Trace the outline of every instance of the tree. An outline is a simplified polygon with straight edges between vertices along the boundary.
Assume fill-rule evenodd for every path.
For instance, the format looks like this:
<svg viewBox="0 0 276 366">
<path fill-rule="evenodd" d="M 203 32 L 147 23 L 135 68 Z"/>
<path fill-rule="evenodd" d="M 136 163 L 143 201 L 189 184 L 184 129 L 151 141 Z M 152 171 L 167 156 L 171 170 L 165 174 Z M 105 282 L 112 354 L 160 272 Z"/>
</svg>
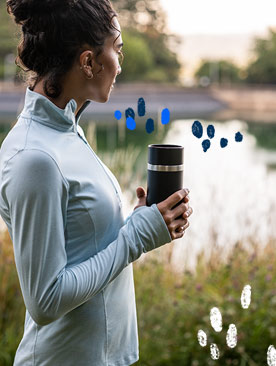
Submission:
<svg viewBox="0 0 276 366">
<path fill-rule="evenodd" d="M 210 60 L 202 60 L 200 65 L 195 74 L 196 79 L 201 83 L 203 83 L 205 79 L 207 85 L 207 80 L 209 80 L 209 83 L 213 83 L 213 82 L 221 84 L 227 84 L 238 83 L 242 81 L 241 76 L 241 71 L 232 61 L 226 60 L 220 60 L 216 61 Z"/>
<path fill-rule="evenodd" d="M 160 4 L 160 0 L 113 0 L 112 2 L 119 15 L 119 20 L 126 36 L 127 36 L 127 41 L 124 47 L 125 59 L 124 63 L 136 62 L 136 60 L 130 53 L 135 49 L 129 44 L 130 39 L 141 39 L 147 47 L 153 61 L 151 71 L 145 67 L 134 79 L 132 74 L 128 79 L 127 72 L 122 76 L 121 80 L 145 80 L 152 81 L 177 82 L 181 66 L 175 51 L 178 46 L 181 42 L 179 37 L 168 33 L 166 15 Z M 126 59 L 130 57 L 129 61 Z"/>
<path fill-rule="evenodd" d="M 255 55 L 254 60 L 248 65 L 247 72 L 247 81 L 250 83 L 276 84 L 276 30 L 270 28 L 268 38 L 256 38 L 254 46 L 253 51 Z"/>
<path fill-rule="evenodd" d="M 111 0 L 119 16 L 119 20 L 123 28 L 132 28 L 136 29 L 141 32 L 147 32 L 148 27 L 152 27 L 157 30 L 158 33 L 162 33 L 167 32 L 167 28 L 166 15 L 162 8 L 160 4 L 160 0 Z"/>
<path fill-rule="evenodd" d="M 123 73 L 119 76 L 118 81 L 132 81 L 137 80 L 141 81 L 164 82 L 173 82 L 178 80 L 179 68 L 180 66 L 175 56 L 163 45 L 164 41 L 161 35 L 159 35 L 155 38 L 152 37 L 133 29 L 129 30 L 123 30 L 122 35 L 124 45 L 123 49 L 125 56 L 122 67 Z"/>
<path fill-rule="evenodd" d="M 152 53 L 147 43 L 140 34 L 134 34 L 127 31 L 123 31 L 122 36 L 124 44 L 124 53 L 127 55 L 125 56 L 122 68 L 122 72 L 118 79 L 119 83 L 121 81 L 144 80 L 146 79 L 146 75 L 153 69 L 154 65 Z"/>
<path fill-rule="evenodd" d="M 8 14 L 6 8 L 6 1 L 0 0 L 0 78 L 3 78 L 4 74 L 4 67 L 5 59 L 7 59 L 7 56 L 13 54 L 15 59 L 16 51 L 17 53 L 16 47 L 18 42 L 19 36 L 19 28 L 15 24 L 12 19 Z"/>
<path fill-rule="evenodd" d="M 177 58 L 175 51 L 180 41 L 176 36 L 168 34 L 167 29 L 166 16 L 160 5 L 160 0 L 113 0 L 112 2 L 119 15 L 119 18 L 123 31 L 125 46 L 124 45 L 125 60 L 123 66 L 123 72 L 118 81 L 132 81 L 137 80 L 174 82 L 178 80 L 179 73 L 181 66 Z M 16 46 L 18 43 L 20 35 L 20 27 L 15 25 L 11 17 L 7 14 L 6 5 L 6 0 L 0 0 L 0 78 L 3 78 L 3 66 L 6 56 L 11 53 L 16 54 Z"/>
<path fill-rule="evenodd" d="M 12 19 L 7 12 L 6 7 L 6 1 L 4 0 L 0 0 L 0 57 L 2 58 L 6 55 L 10 53 L 16 53 L 16 46 L 18 41 L 19 35 L 18 30 L 19 32 L 19 29 L 13 21 Z"/>
</svg>

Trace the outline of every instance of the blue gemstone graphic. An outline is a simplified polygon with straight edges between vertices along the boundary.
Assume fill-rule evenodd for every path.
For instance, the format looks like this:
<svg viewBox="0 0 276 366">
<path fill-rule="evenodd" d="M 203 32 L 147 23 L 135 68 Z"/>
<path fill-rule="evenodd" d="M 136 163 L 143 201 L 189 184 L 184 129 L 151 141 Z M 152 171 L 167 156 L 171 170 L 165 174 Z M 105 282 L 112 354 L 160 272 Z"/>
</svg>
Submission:
<svg viewBox="0 0 276 366">
<path fill-rule="evenodd" d="M 118 120 L 120 120 L 122 116 L 122 113 L 118 110 L 114 112 L 114 117 Z"/>
<path fill-rule="evenodd" d="M 138 116 L 142 117 L 145 116 L 146 112 L 146 108 L 145 101 L 142 97 L 138 99 Z"/>
<path fill-rule="evenodd" d="M 211 144 L 210 140 L 207 139 L 202 142 L 203 151 L 205 152 L 210 148 Z"/>
<path fill-rule="evenodd" d="M 128 108 L 125 112 L 125 116 L 127 120 L 128 117 L 130 117 L 134 119 L 135 119 L 135 113 L 133 109 L 132 108 Z"/>
<path fill-rule="evenodd" d="M 150 118 L 149 118 L 146 123 L 146 129 L 147 133 L 152 133 L 154 130 L 154 120 Z"/>
<path fill-rule="evenodd" d="M 224 138 L 221 138 L 220 143 L 221 148 L 225 148 L 228 144 L 228 140 Z"/>
<path fill-rule="evenodd" d="M 136 128 L 135 114 L 134 109 L 130 107 L 125 110 L 126 125 L 128 129 L 133 130 Z M 146 115 L 146 104 L 144 98 L 140 97 L 137 102 L 137 112 L 139 117 L 142 117 Z M 161 120 L 162 124 L 168 124 L 170 121 L 170 112 L 168 108 L 166 108 L 162 110 L 161 116 Z M 155 127 L 154 125 L 155 123 L 153 119 L 149 118 L 146 123 L 145 126 L 147 133 L 151 133 L 154 131 Z M 122 119 L 122 115 L 121 111 L 117 110 L 114 113 L 114 117 L 118 120 Z"/>
<path fill-rule="evenodd" d="M 169 123 L 170 121 L 170 112 L 168 108 L 166 108 L 162 110 L 161 115 L 161 123 L 164 125 Z"/>
<path fill-rule="evenodd" d="M 203 129 L 202 124 L 198 121 L 194 121 L 193 125 L 192 126 L 192 132 L 195 137 L 200 138 L 202 137 L 203 133 Z"/>
<path fill-rule="evenodd" d="M 210 139 L 212 139 L 215 135 L 215 129 L 213 125 L 208 125 L 207 130 L 207 134 Z"/>
<path fill-rule="evenodd" d="M 243 135 L 239 132 L 238 131 L 235 135 L 235 141 L 237 142 L 241 142 L 243 139 Z"/>
<path fill-rule="evenodd" d="M 136 124 L 135 120 L 131 117 L 128 117 L 126 120 L 126 125 L 129 130 L 134 130 L 136 128 Z"/>
</svg>

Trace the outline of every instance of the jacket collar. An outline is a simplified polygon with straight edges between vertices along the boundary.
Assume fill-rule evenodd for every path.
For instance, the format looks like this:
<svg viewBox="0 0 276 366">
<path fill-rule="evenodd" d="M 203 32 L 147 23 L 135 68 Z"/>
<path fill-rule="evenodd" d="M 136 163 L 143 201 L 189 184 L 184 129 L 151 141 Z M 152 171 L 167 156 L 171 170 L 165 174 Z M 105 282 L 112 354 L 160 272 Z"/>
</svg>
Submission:
<svg viewBox="0 0 276 366">
<path fill-rule="evenodd" d="M 91 102 L 90 100 L 87 100 L 80 109 L 75 116 L 75 112 L 77 108 L 77 104 L 75 100 L 71 99 L 66 106 L 64 110 L 58 107 L 46 97 L 36 92 L 32 91 L 28 87 L 26 90 L 24 107 L 22 112 L 19 116 L 30 118 L 35 121 L 39 122 L 55 129 L 63 131 L 77 131 L 78 123 L 81 116 L 83 112 Z"/>
</svg>

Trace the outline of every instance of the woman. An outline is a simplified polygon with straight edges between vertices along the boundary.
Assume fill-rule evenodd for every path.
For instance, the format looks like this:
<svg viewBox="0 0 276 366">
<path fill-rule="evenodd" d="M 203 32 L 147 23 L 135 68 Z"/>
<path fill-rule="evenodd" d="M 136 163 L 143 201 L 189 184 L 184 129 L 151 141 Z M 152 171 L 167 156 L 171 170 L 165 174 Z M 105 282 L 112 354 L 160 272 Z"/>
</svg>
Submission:
<svg viewBox="0 0 276 366">
<path fill-rule="evenodd" d="M 80 116 L 91 100 L 103 103 L 107 101 L 117 76 L 121 71 L 119 60 L 123 42 L 116 14 L 108 0 L 8 0 L 8 11 L 22 27 L 23 36 L 18 48 L 18 63 L 33 74 L 26 92 L 24 108 L 16 123 L 2 144 L 0 155 L 0 212 L 6 223 L 13 242 L 16 267 L 26 308 L 24 334 L 17 350 L 14 362 L 14 366 L 121 366 L 133 364 L 138 358 L 138 337 L 132 263 L 143 253 L 182 237 L 189 224 L 187 220 L 192 211 L 188 203 L 188 190 L 180 190 L 161 203 L 147 207 L 145 191 L 141 186 L 137 190 L 138 202 L 132 214 L 124 221 L 121 208 L 121 190 L 115 177 L 96 155 L 87 142 L 79 125 Z M 183 203 L 172 209 L 183 198 Z"/>
</svg>

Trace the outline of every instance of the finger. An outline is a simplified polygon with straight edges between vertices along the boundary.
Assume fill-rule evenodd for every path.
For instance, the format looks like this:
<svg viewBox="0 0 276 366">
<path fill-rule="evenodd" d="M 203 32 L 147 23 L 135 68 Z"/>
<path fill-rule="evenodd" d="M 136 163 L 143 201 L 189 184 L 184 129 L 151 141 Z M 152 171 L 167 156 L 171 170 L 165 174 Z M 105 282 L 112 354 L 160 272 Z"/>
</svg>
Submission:
<svg viewBox="0 0 276 366">
<path fill-rule="evenodd" d="M 137 198 L 143 198 L 146 194 L 146 193 L 143 187 L 138 187 L 136 190 Z"/>
<path fill-rule="evenodd" d="M 185 231 L 184 230 L 184 226 L 182 226 L 178 227 L 175 231 L 177 233 Z"/>
<path fill-rule="evenodd" d="M 165 200 L 163 201 L 167 208 L 170 209 L 175 206 L 175 205 L 189 194 L 189 190 L 187 189 L 183 189 L 174 193 Z"/>
<path fill-rule="evenodd" d="M 146 196 L 142 197 L 140 197 L 138 201 L 138 205 L 141 206 L 142 205 L 146 205 Z"/>
<path fill-rule="evenodd" d="M 189 226 L 190 225 L 188 221 L 187 222 L 184 226 L 183 229 L 184 232 Z"/>
<path fill-rule="evenodd" d="M 178 227 L 185 230 L 188 226 L 189 228 L 189 222 L 186 218 L 185 220 L 183 220 L 181 225 L 179 226 Z"/>
<path fill-rule="evenodd" d="M 184 199 L 184 203 L 188 203 L 190 199 L 189 196 L 186 196 Z"/>
<path fill-rule="evenodd" d="M 188 210 L 183 214 L 183 218 L 187 218 L 190 217 L 193 212 L 193 211 L 192 207 L 189 206 Z"/>
<path fill-rule="evenodd" d="M 175 230 L 170 231 L 171 233 L 172 240 L 180 238 L 184 236 L 186 230 L 189 226 L 189 224 L 188 220 L 184 220 L 185 222 L 185 224 L 179 227 Z M 179 221 L 181 221 L 180 219 Z"/>
<path fill-rule="evenodd" d="M 175 222 L 174 229 L 176 231 L 180 231 L 184 229 L 182 229 L 187 223 L 187 219 L 183 220 L 185 219 L 181 219 L 173 221 Z"/>
<path fill-rule="evenodd" d="M 182 218 L 187 218 L 183 216 L 184 214 L 184 213 L 188 211 L 190 206 L 189 205 L 187 202 L 186 204 L 182 202 L 181 204 L 177 206 L 173 209 L 171 210 L 172 214 L 172 219 L 175 220 L 173 219 L 180 217 L 178 216 L 182 216 L 184 217 Z"/>
<path fill-rule="evenodd" d="M 173 240 L 178 239 L 183 237 L 185 233 L 185 230 L 180 232 L 175 232 L 173 235 Z"/>
</svg>

